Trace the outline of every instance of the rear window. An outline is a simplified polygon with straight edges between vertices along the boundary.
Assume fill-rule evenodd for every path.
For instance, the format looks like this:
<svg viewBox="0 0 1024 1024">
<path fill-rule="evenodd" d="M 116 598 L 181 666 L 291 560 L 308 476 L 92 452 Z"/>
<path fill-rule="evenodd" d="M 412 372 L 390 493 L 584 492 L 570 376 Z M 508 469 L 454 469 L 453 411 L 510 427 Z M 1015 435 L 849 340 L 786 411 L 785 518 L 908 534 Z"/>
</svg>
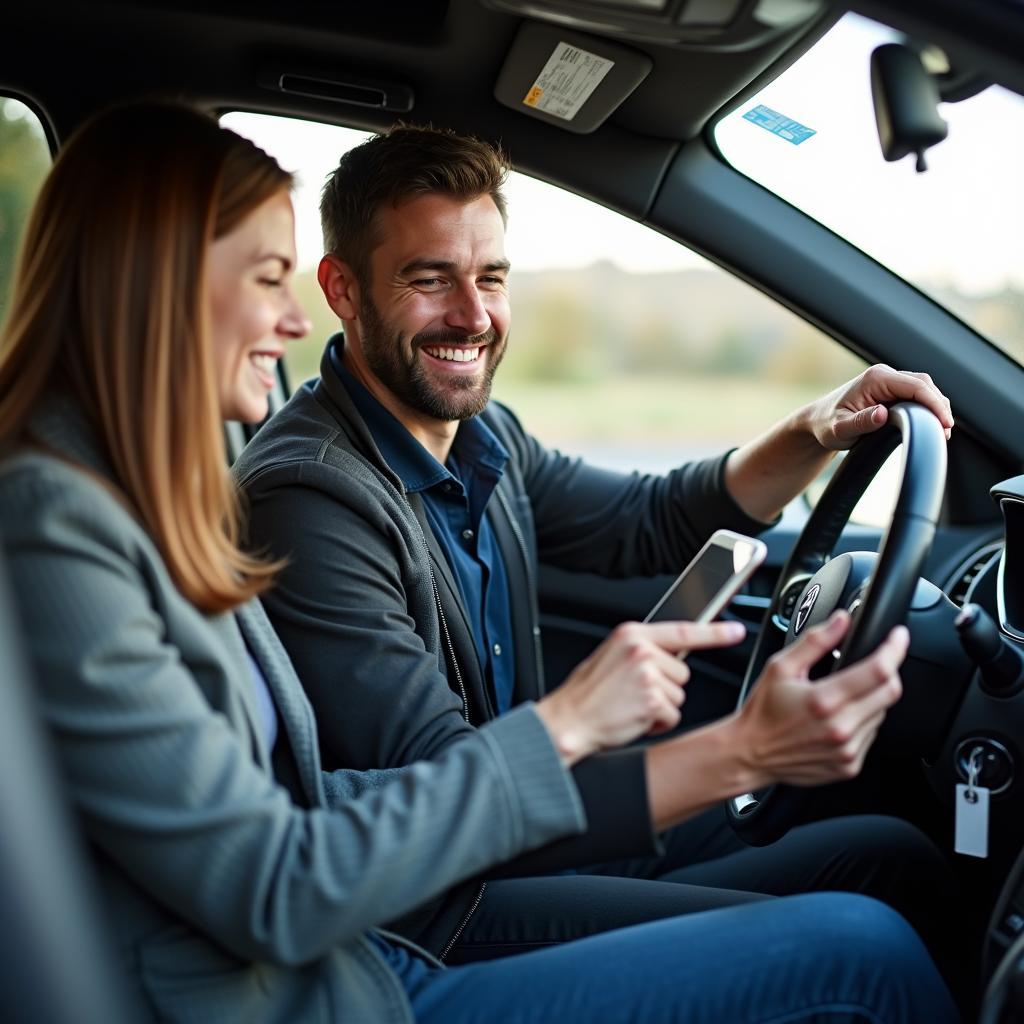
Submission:
<svg viewBox="0 0 1024 1024">
<path fill-rule="evenodd" d="M 16 99 L 0 96 L 0 326 L 5 320 L 14 273 L 17 251 L 31 205 L 51 164 L 52 160 L 44 129 L 38 117 L 28 106 Z"/>
</svg>

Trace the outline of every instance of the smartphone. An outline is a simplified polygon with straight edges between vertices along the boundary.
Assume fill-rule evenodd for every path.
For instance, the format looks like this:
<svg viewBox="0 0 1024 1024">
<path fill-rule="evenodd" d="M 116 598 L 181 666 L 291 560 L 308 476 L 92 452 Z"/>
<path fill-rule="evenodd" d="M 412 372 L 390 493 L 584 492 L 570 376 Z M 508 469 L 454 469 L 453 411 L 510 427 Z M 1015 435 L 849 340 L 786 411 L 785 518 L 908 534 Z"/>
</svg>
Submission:
<svg viewBox="0 0 1024 1024">
<path fill-rule="evenodd" d="M 717 530 L 652 609 L 644 621 L 682 620 L 701 623 L 715 620 L 743 585 L 766 558 L 767 549 L 762 541 L 725 530 Z"/>
</svg>

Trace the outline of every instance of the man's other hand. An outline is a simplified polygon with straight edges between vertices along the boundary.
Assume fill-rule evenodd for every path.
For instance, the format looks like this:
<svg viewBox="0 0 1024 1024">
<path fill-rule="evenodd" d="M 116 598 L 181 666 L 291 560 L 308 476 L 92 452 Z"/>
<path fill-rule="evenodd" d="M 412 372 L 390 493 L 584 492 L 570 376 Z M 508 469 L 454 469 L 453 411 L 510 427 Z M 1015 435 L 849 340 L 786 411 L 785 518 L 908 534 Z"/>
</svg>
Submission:
<svg viewBox="0 0 1024 1024">
<path fill-rule="evenodd" d="M 743 707 L 735 715 L 731 724 L 737 753 L 754 784 L 751 789 L 775 783 L 810 785 L 850 779 L 859 774 L 865 757 L 889 707 L 900 698 L 902 691 L 898 670 L 908 651 L 909 635 L 905 627 L 897 626 L 870 656 L 816 683 L 809 679 L 810 670 L 823 657 L 837 648 L 849 628 L 850 618 L 846 611 L 838 611 L 821 625 L 807 631 L 801 639 L 772 657 Z"/>
</svg>

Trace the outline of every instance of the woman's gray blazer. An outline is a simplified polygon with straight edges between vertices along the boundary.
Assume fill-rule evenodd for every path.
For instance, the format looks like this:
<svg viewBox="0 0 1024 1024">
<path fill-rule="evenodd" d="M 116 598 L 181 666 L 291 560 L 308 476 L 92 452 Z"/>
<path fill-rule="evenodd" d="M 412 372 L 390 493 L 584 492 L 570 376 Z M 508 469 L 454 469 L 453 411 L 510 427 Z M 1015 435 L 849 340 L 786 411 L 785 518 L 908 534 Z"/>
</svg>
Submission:
<svg viewBox="0 0 1024 1024">
<path fill-rule="evenodd" d="M 413 1020 L 403 989 L 365 934 L 462 880 L 531 848 L 583 830 L 585 822 L 577 792 L 531 706 L 516 710 L 461 741 L 436 760 L 388 773 L 321 772 L 314 719 L 301 687 L 258 602 L 222 616 L 204 616 L 177 590 L 151 538 L 103 480 L 107 473 L 82 421 L 64 407 L 35 417 L 32 432 L 48 450 L 17 453 L 0 467 L 0 524 L 46 718 L 56 738 L 60 766 L 96 858 L 99 882 L 125 970 L 148 1015 L 161 1021 L 387 1024 Z M 272 760 L 262 738 L 245 644 L 256 657 L 275 699 L 281 724 Z"/>
</svg>

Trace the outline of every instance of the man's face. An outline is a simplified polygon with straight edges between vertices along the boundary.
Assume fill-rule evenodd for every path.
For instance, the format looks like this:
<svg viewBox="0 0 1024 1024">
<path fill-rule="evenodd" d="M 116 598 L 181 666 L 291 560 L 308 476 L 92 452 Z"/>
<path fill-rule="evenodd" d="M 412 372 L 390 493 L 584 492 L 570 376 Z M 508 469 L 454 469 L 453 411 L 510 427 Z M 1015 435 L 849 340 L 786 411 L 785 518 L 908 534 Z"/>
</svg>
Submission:
<svg viewBox="0 0 1024 1024">
<path fill-rule="evenodd" d="M 466 203 L 444 195 L 428 194 L 378 212 L 377 233 L 382 240 L 370 257 L 370 282 L 362 282 L 357 338 L 350 341 L 359 346 L 365 366 L 401 404 L 421 417 L 448 422 L 469 418 L 481 412 L 489 398 L 492 379 L 504 353 L 510 320 L 503 220 L 489 195 Z"/>
</svg>

